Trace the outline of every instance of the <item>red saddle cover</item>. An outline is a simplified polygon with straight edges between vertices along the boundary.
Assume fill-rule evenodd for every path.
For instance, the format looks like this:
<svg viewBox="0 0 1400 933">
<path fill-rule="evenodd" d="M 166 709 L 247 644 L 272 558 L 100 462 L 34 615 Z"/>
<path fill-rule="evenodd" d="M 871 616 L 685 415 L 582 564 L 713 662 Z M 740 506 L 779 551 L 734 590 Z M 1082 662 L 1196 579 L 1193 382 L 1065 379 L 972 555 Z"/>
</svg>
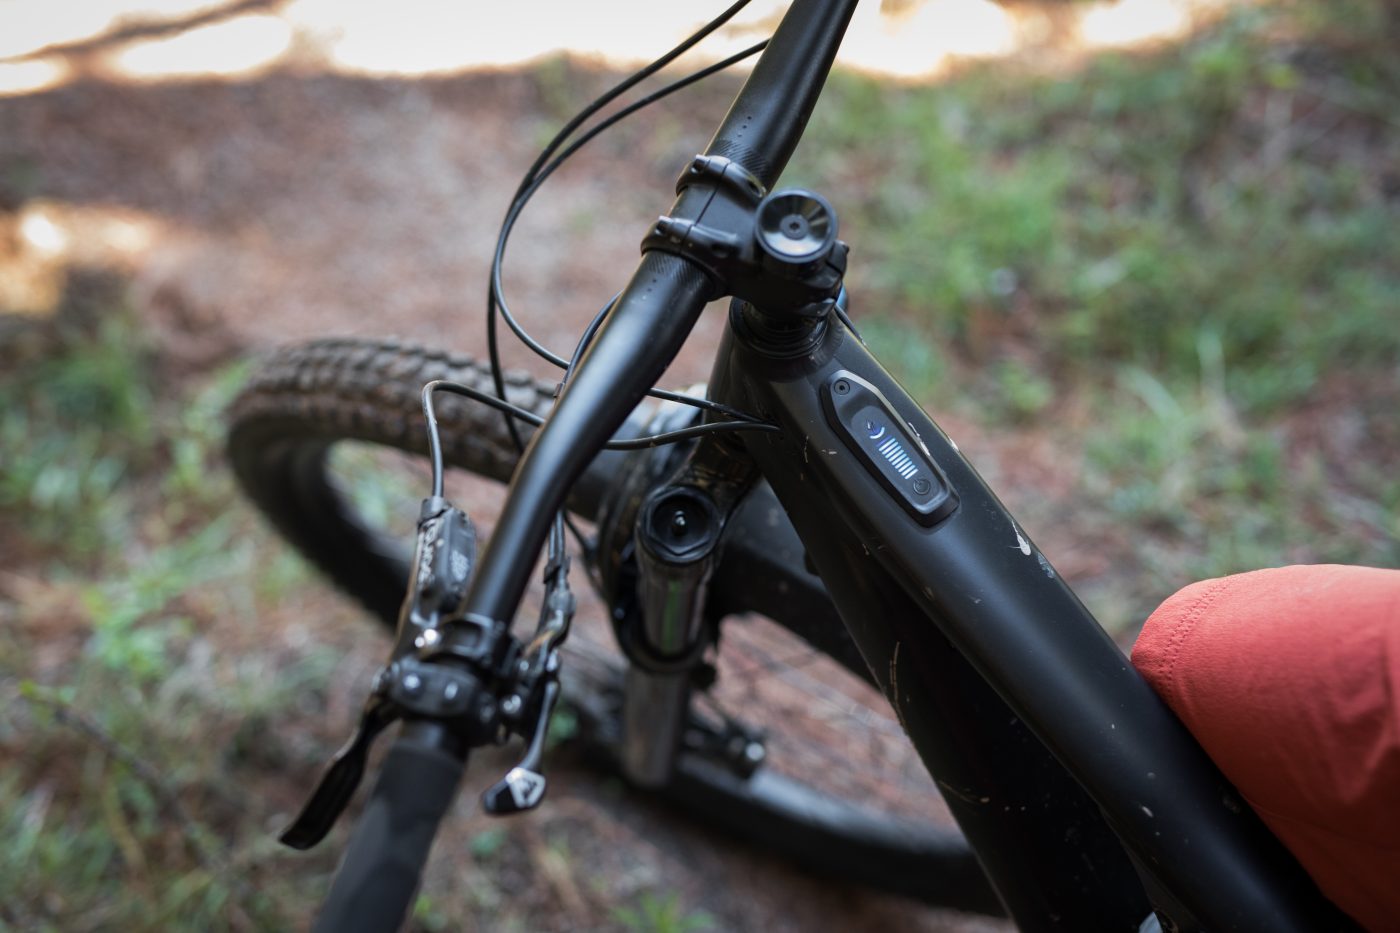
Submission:
<svg viewBox="0 0 1400 933">
<path fill-rule="evenodd" d="M 1263 819 L 1334 902 L 1369 930 L 1400 930 L 1400 571 L 1322 564 L 1264 570 L 1195 583 L 1174 594 L 1151 615 L 1131 654 L 1134 664 Z"/>
</svg>

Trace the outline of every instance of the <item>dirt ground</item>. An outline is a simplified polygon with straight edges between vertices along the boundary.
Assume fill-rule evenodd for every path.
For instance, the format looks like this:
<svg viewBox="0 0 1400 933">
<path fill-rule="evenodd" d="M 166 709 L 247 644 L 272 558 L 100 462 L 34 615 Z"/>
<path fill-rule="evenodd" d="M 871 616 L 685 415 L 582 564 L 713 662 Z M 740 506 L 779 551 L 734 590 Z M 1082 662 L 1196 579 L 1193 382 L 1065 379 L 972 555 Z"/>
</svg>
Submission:
<svg viewBox="0 0 1400 933">
<path fill-rule="evenodd" d="M 142 86 L 87 82 L 5 102 L 0 155 L 8 165 L 34 165 L 37 177 L 10 181 L 9 199 L 38 199 L 99 209 L 147 230 L 151 244 L 131 274 L 139 304 L 178 354 L 194 366 L 228 352 L 329 334 L 396 335 L 479 353 L 483 348 L 482 308 L 488 262 L 508 199 L 557 116 L 548 113 L 540 81 L 508 72 L 410 81 L 291 73 L 235 83 L 215 82 Z M 551 347 L 570 348 L 581 326 L 626 278 L 648 216 L 664 211 L 676 168 L 704 144 L 701 128 L 722 111 L 722 97 L 709 93 L 696 113 L 651 115 L 595 143 L 557 176 L 520 225 L 507 269 L 513 303 L 538 337 Z M 702 344 L 716 332 L 711 321 L 678 373 L 682 379 L 704 378 Z M 602 76 L 581 73 L 577 79 L 601 86 Z"/>
<path fill-rule="evenodd" d="M 559 123 L 561 94 L 571 101 L 607 76 L 568 68 L 553 74 L 501 72 L 415 80 L 372 80 L 290 70 L 251 80 L 129 85 L 90 79 L 0 103 L 0 204 L 64 241 L 80 267 L 115 275 L 126 287 L 165 364 L 190 379 L 226 360 L 299 339 L 337 334 L 393 335 L 479 354 L 485 349 L 481 313 L 489 258 L 508 198 L 549 128 Z M 685 908 L 707 912 L 723 930 L 990 930 L 1004 927 L 983 919 L 957 916 L 810 877 L 651 804 L 639 802 L 588 771 L 558 768 L 546 810 L 509 827 L 514 862 L 494 866 L 482 909 L 513 899 L 528 906 L 511 914 L 518 929 L 595 929 L 615 923 L 610 910 L 642 891 L 676 892 Z M 520 226 L 507 267 L 512 303 L 539 339 L 561 352 L 571 348 L 584 322 L 625 280 L 647 221 L 666 207 L 672 180 L 722 112 L 734 82 L 720 82 L 667 111 L 649 114 L 592 145 L 554 180 Z M 444 831 L 429 885 L 472 884 L 461 841 L 489 828 L 466 794 L 453 824 Z M 703 380 L 721 317 L 708 314 L 666 381 L 677 386 Z M 356 611 L 327 591 L 311 597 L 318 610 L 340 619 Z M 368 672 L 383 648 L 368 637 L 346 663 Z M 350 699 L 336 722 L 348 722 Z"/>
</svg>

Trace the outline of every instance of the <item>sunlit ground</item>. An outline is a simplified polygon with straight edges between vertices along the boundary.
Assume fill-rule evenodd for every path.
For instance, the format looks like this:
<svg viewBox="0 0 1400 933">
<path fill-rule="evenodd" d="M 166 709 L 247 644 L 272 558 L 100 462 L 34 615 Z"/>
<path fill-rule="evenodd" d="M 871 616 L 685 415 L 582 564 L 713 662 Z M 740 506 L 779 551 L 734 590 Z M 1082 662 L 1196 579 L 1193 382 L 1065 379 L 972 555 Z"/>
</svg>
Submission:
<svg viewBox="0 0 1400 933">
<path fill-rule="evenodd" d="M 0 310 L 11 313 L 44 313 L 56 307 L 67 269 L 76 265 L 132 272 L 157 238 L 161 225 L 149 216 L 133 209 L 104 205 L 76 205 L 38 199 L 27 202 L 14 217 L 0 220 Z"/>
<path fill-rule="evenodd" d="M 128 0 L 0 0 L 0 96 L 32 95 L 85 76 L 123 83 L 246 78 L 275 68 L 369 76 L 445 75 L 474 69 L 516 66 L 563 52 L 613 67 L 636 66 L 674 45 L 723 8 L 723 0 L 696 6 L 641 0 L 517 0 L 509 5 L 410 0 L 388 3 L 363 0 Z M 845 66 L 901 79 L 932 79 L 967 59 L 1009 57 L 1061 62 L 1101 47 L 1154 43 L 1186 33 L 1217 12 L 1227 0 L 1150 0 L 1021 6 L 977 0 L 867 0 L 858 7 L 839 56 Z M 0 236 L 0 307 L 23 311 L 51 307 L 63 268 L 76 261 L 91 260 L 112 268 L 129 268 L 159 235 L 158 222 L 130 211 L 38 202 L 5 222 L 13 235 Z M 753 0 L 749 7 L 690 54 L 696 60 L 719 60 L 770 34 L 787 5 L 783 0 Z"/>
<path fill-rule="evenodd" d="M 585 3 L 574 0 L 518 0 L 508 5 L 407 0 L 391 3 L 338 0 L 289 0 L 279 3 L 210 3 L 197 0 L 69 0 L 6 0 L 0 3 L 0 94 L 32 93 L 88 72 L 110 79 L 142 81 L 214 76 L 239 77 L 291 62 L 341 73 L 375 75 L 444 74 L 476 68 L 516 65 L 562 52 L 595 58 L 620 67 L 652 58 L 694 30 L 720 3 L 696 6 L 631 0 Z M 1138 0 L 1069 4 L 1062 11 L 999 5 L 985 0 L 868 0 L 858 8 L 840 56 L 846 66 L 904 79 L 937 76 L 961 59 L 1023 55 L 1052 46 L 1059 56 L 1106 47 L 1149 43 L 1181 35 L 1222 6 L 1225 0 Z M 786 4 L 775 0 L 757 0 L 695 53 L 697 58 L 715 60 L 747 46 L 769 32 Z"/>
</svg>

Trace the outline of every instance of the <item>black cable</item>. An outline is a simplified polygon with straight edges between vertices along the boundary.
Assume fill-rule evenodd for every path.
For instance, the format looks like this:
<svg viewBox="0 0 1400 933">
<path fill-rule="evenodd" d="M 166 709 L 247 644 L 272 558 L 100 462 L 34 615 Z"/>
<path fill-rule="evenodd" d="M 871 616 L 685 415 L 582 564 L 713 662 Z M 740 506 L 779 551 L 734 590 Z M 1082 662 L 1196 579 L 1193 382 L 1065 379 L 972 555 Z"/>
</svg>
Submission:
<svg viewBox="0 0 1400 933">
<path fill-rule="evenodd" d="M 568 122 L 544 148 L 522 180 L 512 201 L 512 206 L 535 180 L 535 176 L 564 141 L 591 116 L 631 88 L 660 70 L 693 47 L 729 20 L 747 5 L 750 0 L 739 0 L 654 62 L 626 78 L 594 101 Z M 495 322 L 495 289 L 488 285 L 487 319 L 488 346 L 494 387 L 499 397 L 504 398 L 504 381 L 501 369 Z M 518 448 L 523 449 L 523 443 L 513 421 L 506 418 L 507 429 Z"/>
<path fill-rule="evenodd" d="M 761 51 L 768 44 L 766 39 L 726 59 L 684 77 L 621 110 L 595 126 L 542 169 L 528 185 L 523 183 L 502 225 L 491 267 L 487 315 L 487 342 L 494 387 L 499 397 L 504 397 L 504 381 L 501 369 L 496 315 L 497 310 L 514 334 L 533 352 L 552 364 L 566 369 L 566 382 L 574 363 L 554 354 L 531 337 L 510 311 L 503 294 L 502 271 L 505 249 L 514 226 L 525 206 L 544 182 L 563 162 L 600 133 L 640 109 Z M 756 421 L 753 416 L 713 401 L 654 388 L 647 394 L 653 397 L 711 411 L 741 420 Z M 612 305 L 611 301 L 594 319 L 579 345 L 584 348 Z M 525 445 L 513 421 L 507 417 L 508 432 L 519 450 Z M 576 351 L 574 361 L 579 358 L 581 349 Z"/>
<path fill-rule="evenodd" d="M 648 391 L 650 397 L 687 405 L 720 414 L 738 421 L 759 422 L 758 418 L 750 414 L 726 405 L 711 400 L 657 388 Z M 583 355 L 607 314 L 612 308 L 620 294 L 618 294 L 593 318 L 585 329 L 571 359 L 567 364 L 560 386 L 567 384 Z"/>
<path fill-rule="evenodd" d="M 463 396 L 500 410 L 509 417 L 537 426 L 544 422 L 542 417 L 489 394 L 462 384 L 434 379 L 423 387 L 421 398 L 429 440 L 429 450 L 432 473 L 432 495 L 440 497 L 444 492 L 444 466 L 439 427 L 432 396 L 435 392 L 442 391 Z M 776 425 L 751 421 L 705 423 L 674 431 L 621 441 L 611 441 L 604 445 L 607 450 L 634 450 L 645 449 L 724 431 L 751 430 L 780 431 Z M 564 558 L 563 535 L 565 526 L 572 532 L 586 557 L 591 547 L 585 536 L 561 509 L 556 515 L 549 542 L 548 558 L 552 562 Z"/>
<path fill-rule="evenodd" d="M 556 513 L 548 540 L 545 579 L 546 588 L 552 587 L 558 582 L 556 577 L 562 575 L 565 587 L 567 584 L 568 567 L 566 557 L 565 520 L 565 510 L 561 509 Z"/>
<path fill-rule="evenodd" d="M 515 197 L 519 198 L 523 190 L 533 179 L 535 175 L 558 147 L 589 118 L 628 90 L 659 71 L 697 44 L 731 19 L 747 5 L 750 0 L 739 0 L 662 56 L 643 68 L 624 79 L 588 105 L 568 122 L 543 149 L 522 180 Z"/>
<path fill-rule="evenodd" d="M 753 423 L 764 423 L 757 416 L 708 399 L 672 392 L 667 390 L 654 388 L 647 393 L 650 397 L 673 402 L 718 413 L 738 421 Z"/>
<path fill-rule="evenodd" d="M 498 309 L 512 331 L 529 349 L 555 365 L 565 368 L 566 362 L 533 339 L 518 322 L 505 303 L 501 278 L 505 247 L 512 229 L 525 205 L 548 177 L 584 145 L 606 129 L 640 109 L 761 51 L 767 44 L 767 39 L 725 59 L 684 77 L 617 112 L 593 127 L 557 157 L 546 164 L 546 160 L 583 121 L 628 88 L 658 70 L 658 63 L 667 63 L 725 22 L 741 9 L 747 0 L 735 5 L 661 59 L 626 79 L 586 108 L 552 139 L 521 182 L 500 230 L 491 268 L 487 307 L 487 342 L 494 387 L 500 397 L 504 397 L 504 381 L 501 367 L 496 313 Z M 692 397 L 671 394 L 656 396 L 704 408 L 708 406 Z M 507 428 L 518 449 L 523 449 L 523 441 L 512 421 L 507 418 Z"/>
<path fill-rule="evenodd" d="M 591 345 L 593 338 L 607 315 L 614 307 L 621 293 L 618 293 L 592 318 L 581 335 L 572 357 L 565 366 L 565 371 L 561 379 L 561 387 L 568 383 L 587 348 Z"/>
<path fill-rule="evenodd" d="M 533 339 L 517 321 L 505 301 L 502 280 L 502 267 L 508 238 L 523 209 L 541 186 L 564 162 L 602 132 L 641 109 L 764 49 L 766 40 L 724 60 L 679 79 L 608 116 L 555 156 L 555 152 L 590 118 L 628 90 L 653 75 L 715 31 L 745 7 L 750 0 L 739 0 L 657 60 L 618 83 L 574 116 L 544 148 L 521 180 L 499 233 L 488 286 L 487 317 L 487 342 L 494 397 L 457 384 L 435 381 L 424 387 L 422 399 L 430 440 L 434 495 L 441 496 L 444 482 L 440 435 L 431 398 L 437 389 L 460 394 L 502 410 L 508 433 L 519 451 L 525 446 L 515 422 L 516 418 L 538 425 L 543 419 L 507 403 L 496 320 L 497 307 L 509 327 L 528 348 L 565 370 L 559 386 L 563 389 L 609 311 L 616 304 L 616 297 L 590 321 L 571 360 L 563 361 Z M 715 422 L 668 433 L 604 445 L 609 449 L 641 449 L 722 430 L 751 429 L 778 430 L 730 406 L 654 388 L 649 394 L 670 401 L 687 404 L 735 419 L 732 423 Z M 563 528 L 573 533 L 586 557 L 592 546 L 563 509 L 557 513 L 548 544 L 549 561 L 567 560 Z"/>
<path fill-rule="evenodd" d="M 433 473 L 432 486 L 434 496 L 443 495 L 443 477 L 444 469 L 439 429 L 432 396 L 437 391 L 459 395 L 492 407 L 512 418 L 537 427 L 545 422 L 543 417 L 490 394 L 463 384 L 442 380 L 433 380 L 424 385 L 421 397 L 429 438 L 429 450 Z M 727 422 L 707 422 L 668 432 L 631 439 L 608 441 L 603 448 L 609 450 L 643 450 L 705 435 L 750 430 L 780 433 L 781 427 L 770 423 L 757 421 L 731 421 Z"/>
<path fill-rule="evenodd" d="M 452 391 L 443 387 L 442 380 L 426 383 L 422 391 L 421 399 L 428 436 L 432 475 L 431 484 L 431 496 L 440 497 L 444 496 L 445 472 L 441 445 L 440 432 L 432 397 L 436 390 Z M 550 565 L 560 564 L 566 558 L 563 536 L 565 526 L 572 532 L 585 556 L 589 553 L 592 547 L 581 530 L 570 519 L 562 508 L 556 515 L 549 542 L 548 561 Z M 502 401 L 488 396 L 496 402 Z"/>
<path fill-rule="evenodd" d="M 774 424 L 757 421 L 745 422 L 708 422 L 660 434 L 618 441 L 610 441 L 604 447 L 610 450 L 644 450 L 710 434 L 729 433 L 750 430 L 754 430 L 772 433 L 781 433 L 781 428 Z"/>
<path fill-rule="evenodd" d="M 583 332 L 559 384 L 560 391 L 567 384 L 604 319 L 619 297 L 620 293 L 612 298 L 593 318 Z M 651 395 L 665 399 L 683 402 L 732 417 L 739 421 L 756 421 L 753 417 L 729 406 L 707 400 L 680 395 L 663 390 L 653 389 Z M 576 541 L 585 558 L 594 551 L 595 545 L 573 521 L 566 511 L 561 509 L 559 515 Z"/>
<path fill-rule="evenodd" d="M 756 54 L 767 46 L 768 41 L 764 40 L 726 59 L 686 76 L 631 104 L 598 123 L 540 170 L 536 177 L 518 192 L 508 212 L 500 230 L 490 272 L 491 303 L 487 311 L 497 310 L 515 335 L 533 352 L 552 364 L 564 368 L 568 362 L 553 353 L 529 335 L 510 310 L 505 298 L 502 280 L 505 249 L 516 222 L 530 200 L 548 178 L 569 158 L 598 135 L 632 114 L 692 84 Z"/>
<path fill-rule="evenodd" d="M 424 385 L 421 395 L 421 402 L 427 429 L 432 476 L 431 487 L 431 496 L 441 498 L 444 494 L 444 468 L 440 432 L 431 395 L 435 390 L 436 380 Z"/>
</svg>

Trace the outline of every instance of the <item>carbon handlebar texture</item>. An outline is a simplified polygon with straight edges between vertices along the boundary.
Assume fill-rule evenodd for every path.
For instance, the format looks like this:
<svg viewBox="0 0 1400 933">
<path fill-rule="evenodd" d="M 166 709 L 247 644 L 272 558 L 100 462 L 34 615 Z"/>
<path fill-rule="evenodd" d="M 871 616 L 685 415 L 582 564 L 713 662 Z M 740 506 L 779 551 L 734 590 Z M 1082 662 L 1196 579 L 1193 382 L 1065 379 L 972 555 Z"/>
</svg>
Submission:
<svg viewBox="0 0 1400 933">
<path fill-rule="evenodd" d="M 729 158 L 755 175 L 766 188 L 773 187 L 797 145 L 819 97 L 857 0 L 795 0 L 705 151 L 709 155 Z"/>
<path fill-rule="evenodd" d="M 380 933 L 399 929 L 417 891 L 422 870 L 441 819 L 453 801 L 466 762 L 406 731 L 388 752 L 367 809 L 359 819 L 328 896 L 314 926 L 315 933 L 346 933 L 353 930 Z"/>
</svg>

